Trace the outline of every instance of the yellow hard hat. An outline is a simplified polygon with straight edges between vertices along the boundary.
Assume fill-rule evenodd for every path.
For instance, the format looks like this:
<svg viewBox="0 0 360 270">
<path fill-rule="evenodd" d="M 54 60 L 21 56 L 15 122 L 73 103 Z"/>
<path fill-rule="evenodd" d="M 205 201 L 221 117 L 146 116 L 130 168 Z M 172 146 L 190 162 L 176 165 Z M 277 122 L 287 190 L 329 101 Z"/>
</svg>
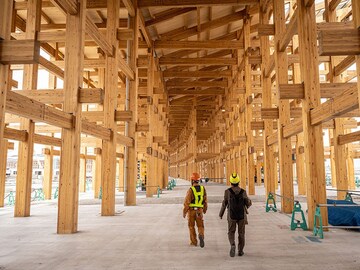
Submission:
<svg viewBox="0 0 360 270">
<path fill-rule="evenodd" d="M 230 183 L 235 184 L 239 183 L 240 181 L 240 179 L 237 173 L 235 172 L 231 174 L 230 179 Z"/>
</svg>

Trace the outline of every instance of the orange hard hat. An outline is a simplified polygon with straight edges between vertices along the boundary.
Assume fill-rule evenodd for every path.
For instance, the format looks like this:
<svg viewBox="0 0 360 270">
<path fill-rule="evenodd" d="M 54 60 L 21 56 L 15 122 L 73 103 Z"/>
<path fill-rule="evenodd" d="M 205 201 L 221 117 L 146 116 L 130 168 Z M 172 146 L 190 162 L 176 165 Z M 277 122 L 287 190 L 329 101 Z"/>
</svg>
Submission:
<svg viewBox="0 0 360 270">
<path fill-rule="evenodd" d="M 200 179 L 200 175 L 196 172 L 194 172 L 193 174 L 192 172 L 191 179 L 193 181 L 198 181 Z"/>
</svg>

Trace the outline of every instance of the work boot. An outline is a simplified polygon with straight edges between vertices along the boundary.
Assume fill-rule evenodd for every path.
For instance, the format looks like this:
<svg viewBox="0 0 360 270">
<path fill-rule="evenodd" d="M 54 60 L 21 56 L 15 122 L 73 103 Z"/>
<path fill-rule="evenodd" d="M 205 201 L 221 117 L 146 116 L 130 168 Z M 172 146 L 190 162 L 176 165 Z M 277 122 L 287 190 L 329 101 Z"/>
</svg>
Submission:
<svg viewBox="0 0 360 270">
<path fill-rule="evenodd" d="M 235 245 L 232 245 L 230 251 L 230 257 L 234 257 L 235 255 Z"/>
<path fill-rule="evenodd" d="M 244 252 L 243 251 L 239 251 L 238 256 L 243 256 L 244 254 Z"/>
<path fill-rule="evenodd" d="M 200 245 L 201 248 L 203 248 L 205 244 L 204 241 L 204 237 L 201 235 L 199 235 Z"/>
</svg>

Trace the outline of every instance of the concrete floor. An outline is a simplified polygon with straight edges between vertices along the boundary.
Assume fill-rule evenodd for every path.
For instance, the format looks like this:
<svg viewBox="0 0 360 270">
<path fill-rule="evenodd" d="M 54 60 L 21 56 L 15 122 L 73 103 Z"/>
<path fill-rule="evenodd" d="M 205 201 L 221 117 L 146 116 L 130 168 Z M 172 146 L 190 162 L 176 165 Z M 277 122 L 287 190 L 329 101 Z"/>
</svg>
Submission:
<svg viewBox="0 0 360 270">
<path fill-rule="evenodd" d="M 229 257 L 229 246 L 227 238 L 227 221 L 217 218 L 225 186 L 207 184 L 207 189 L 210 203 L 208 212 L 205 216 L 205 248 L 189 246 L 187 221 L 182 218 L 182 201 L 188 187 L 186 182 L 178 181 L 180 185 L 172 191 L 165 191 L 160 198 L 145 198 L 144 194 L 139 194 L 137 207 L 125 207 L 121 204 L 123 200 L 121 192 L 117 194 L 117 204 L 116 209 L 118 213 L 115 217 L 100 217 L 100 201 L 91 199 L 90 194 L 82 194 L 79 210 L 79 233 L 71 235 L 56 235 L 57 208 L 56 201 L 33 203 L 30 218 L 13 218 L 13 207 L 0 208 L 0 270 L 25 269 L 39 270 L 76 269 L 208 269 L 252 269 L 256 270 L 269 269 L 318 269 L 331 270 L 360 269 L 360 233 L 341 230 L 333 230 L 325 234 L 325 240 L 313 238 L 310 231 L 289 231 L 290 218 L 286 215 L 278 213 L 265 213 L 264 196 L 258 195 L 253 197 L 254 205 L 250 208 L 249 223 L 247 227 L 245 253 L 243 257 Z M 262 188 L 257 186 L 257 193 L 261 194 Z"/>
</svg>

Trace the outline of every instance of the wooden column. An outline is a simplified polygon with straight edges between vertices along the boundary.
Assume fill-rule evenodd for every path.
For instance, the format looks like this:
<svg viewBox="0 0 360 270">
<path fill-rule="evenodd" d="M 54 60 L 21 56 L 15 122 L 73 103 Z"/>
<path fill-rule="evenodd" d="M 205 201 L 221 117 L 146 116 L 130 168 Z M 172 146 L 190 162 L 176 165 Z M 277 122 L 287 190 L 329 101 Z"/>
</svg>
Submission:
<svg viewBox="0 0 360 270">
<path fill-rule="evenodd" d="M 43 185 L 43 189 L 44 195 L 46 200 L 50 200 L 52 195 L 52 189 L 53 169 L 53 149 L 52 147 L 50 148 L 46 148 L 44 152 L 44 172 Z"/>
<path fill-rule="evenodd" d="M 329 134 L 330 150 L 330 154 L 331 172 L 331 183 L 332 187 L 336 188 L 336 174 L 335 159 L 334 148 L 334 144 L 332 143 L 331 145 L 331 139 L 332 141 L 334 137 L 334 133 L 333 129 L 329 129 Z"/>
<path fill-rule="evenodd" d="M 4 133 L 5 121 L 5 112 L 6 94 L 8 89 L 11 89 L 10 66 L 11 65 L 4 65 L 0 63 L 0 142 L 2 142 Z M 2 0 L 0 3 L 0 16 L 1 20 L 0 29 L 0 39 L 10 40 L 12 18 L 13 12 L 13 7 L 14 1 L 10 0 Z"/>
<path fill-rule="evenodd" d="M 279 114 L 278 127 L 278 138 L 280 177 L 281 195 L 285 197 L 281 197 L 281 207 L 283 212 L 287 213 L 291 213 L 293 208 L 293 202 L 288 199 L 293 199 L 294 195 L 293 188 L 292 150 L 291 141 L 291 137 L 287 138 L 283 138 L 283 131 L 282 127 L 290 123 L 290 105 L 288 100 L 280 100 L 279 98 L 278 103 Z M 286 30 L 285 8 L 283 1 L 274 1 L 274 12 L 275 34 L 275 55 L 276 83 L 278 90 L 280 84 L 288 84 L 288 67 L 287 54 L 286 50 L 282 51 L 279 50 L 279 43 Z"/>
<path fill-rule="evenodd" d="M 3 139 L 4 140 L 0 141 L 0 207 L 4 207 L 5 191 L 6 172 L 7 162 L 8 142 L 7 140 Z"/>
<path fill-rule="evenodd" d="M 252 105 L 248 99 L 248 103 L 246 107 L 246 127 L 247 147 L 246 151 L 247 161 L 247 169 L 248 191 L 248 195 L 255 195 L 254 175 L 255 177 L 254 156 L 255 151 L 254 148 L 254 144 L 253 131 L 251 130 L 252 114 Z M 252 97 L 252 92 L 251 85 L 252 83 L 251 78 L 251 65 L 249 62 L 249 56 L 250 50 L 249 52 L 250 44 L 250 26 L 251 24 L 250 17 L 244 19 L 244 24 L 243 28 L 244 42 L 245 54 L 244 52 L 245 64 L 245 80 L 246 98 Z"/>
<path fill-rule="evenodd" d="M 313 221 L 316 204 L 321 203 L 326 203 L 326 190 L 325 179 L 324 156 L 323 138 L 321 125 L 312 126 L 310 119 L 310 111 L 314 108 L 320 105 L 320 88 L 318 64 L 317 34 L 316 33 L 315 6 L 314 2 L 310 7 L 306 7 L 303 0 L 297 0 L 299 47 L 301 72 L 304 83 L 304 99 L 302 104 L 303 112 L 304 147 L 305 151 L 306 170 L 307 192 L 308 214 L 308 224 L 311 230 L 313 227 Z M 323 220 L 323 224 L 327 226 L 327 209 L 323 207 L 321 211 Z"/>
<path fill-rule="evenodd" d="M 348 180 L 348 189 L 350 190 L 354 190 L 356 187 L 355 183 L 354 166 L 354 162 L 352 154 L 353 154 L 352 145 L 351 143 L 347 145 L 347 162 Z"/>
<path fill-rule="evenodd" d="M 270 192 L 275 193 L 275 186 L 274 171 L 275 167 L 273 145 L 267 146 L 267 137 L 273 134 L 273 119 L 264 119 L 264 178 L 265 193 L 266 195 Z M 264 108 L 272 108 L 272 97 L 271 82 L 271 78 L 265 74 L 265 70 L 269 69 L 270 61 L 270 53 L 269 36 L 261 36 L 260 39 L 262 60 L 261 71 L 262 69 L 261 83 L 263 91 L 262 92 L 262 104 Z M 260 10 L 260 23 L 268 25 L 269 21 L 267 12 L 263 12 L 261 7 Z M 262 6 L 263 3 L 259 6 Z M 261 1 L 265 2 L 265 0 Z"/>
<path fill-rule="evenodd" d="M 137 1 L 135 0 L 133 2 L 135 9 L 135 16 L 128 19 L 128 28 L 132 30 L 134 35 L 134 39 L 132 41 L 128 41 L 128 63 L 130 67 L 135 73 L 135 77 L 133 81 L 127 79 L 127 83 L 129 88 L 129 105 L 128 109 L 132 111 L 133 119 L 128 124 L 128 136 L 134 139 L 134 147 L 127 147 L 127 157 L 126 161 L 127 173 L 126 179 L 125 200 L 125 205 L 131 206 L 132 205 L 136 205 L 136 190 L 137 168 L 137 158 L 136 147 L 137 149 L 136 132 L 137 110 L 138 104 L 137 100 L 138 92 L 138 85 L 137 87 L 138 79 L 136 62 L 138 50 L 138 40 L 139 18 L 137 6 Z"/>
<path fill-rule="evenodd" d="M 99 198 L 100 189 L 101 187 L 102 169 L 102 152 L 101 148 L 96 148 L 94 149 L 95 159 L 95 174 L 93 182 L 94 190 L 94 198 Z"/>
<path fill-rule="evenodd" d="M 78 201 L 79 185 L 78 181 L 79 177 L 80 148 L 81 120 L 81 105 L 78 99 L 78 89 L 82 86 L 83 76 L 83 55 L 86 11 L 86 0 L 79 0 L 78 6 L 79 10 L 76 15 L 66 14 L 66 41 L 65 56 L 64 97 L 63 110 L 74 115 L 76 119 L 73 129 L 62 129 L 62 142 L 60 166 L 59 196 L 58 201 L 58 216 L 57 233 L 62 234 L 74 233 L 77 231 L 78 219 Z"/>
<path fill-rule="evenodd" d="M 20 129 L 28 132 L 27 140 L 23 142 L 19 142 L 18 161 L 17 166 L 16 189 L 15 209 L 14 216 L 17 217 L 25 217 L 30 216 L 31 193 L 32 177 L 33 153 L 34 142 L 33 141 L 35 125 L 33 121 L 27 119 L 21 118 L 20 123 Z M 27 4 L 27 11 L 26 30 L 25 37 L 28 39 L 36 39 L 36 32 L 40 30 L 41 10 L 41 0 L 30 0 Z M 32 65 L 24 65 L 23 82 L 23 90 L 37 89 L 38 69 L 37 63 Z"/>
<path fill-rule="evenodd" d="M 357 30 L 358 29 L 360 28 L 360 2 L 357 0 L 352 0 L 352 11 L 354 26 Z M 358 55 L 355 57 L 356 61 L 356 66 L 357 80 L 358 96 L 360 96 L 360 55 Z M 360 104 L 360 100 L 359 98 L 359 102 Z"/>
<path fill-rule="evenodd" d="M 112 133 L 111 139 L 109 141 L 103 140 L 102 145 L 102 180 L 101 184 L 102 190 L 102 199 L 101 216 L 113 216 L 115 213 L 115 195 L 116 173 L 116 133 L 115 110 L 117 107 L 118 79 L 118 49 L 113 49 L 113 55 L 111 56 L 105 55 L 105 93 L 103 105 L 104 115 L 104 127 L 111 129 Z M 120 0 L 112 0 L 107 2 L 107 26 L 106 37 L 109 44 L 116 48 L 118 47 L 117 34 L 117 29 L 119 26 L 119 10 Z"/>
<path fill-rule="evenodd" d="M 85 147 L 81 147 L 81 154 L 85 155 L 84 156 L 84 158 L 80 158 L 79 179 L 79 192 L 86 192 L 86 156 L 86 152 Z"/>
<path fill-rule="evenodd" d="M 123 192 L 124 190 L 124 160 L 123 158 L 119 158 L 118 163 L 118 174 L 119 178 L 118 179 L 118 188 L 119 186 L 118 190 L 119 192 Z"/>
</svg>

